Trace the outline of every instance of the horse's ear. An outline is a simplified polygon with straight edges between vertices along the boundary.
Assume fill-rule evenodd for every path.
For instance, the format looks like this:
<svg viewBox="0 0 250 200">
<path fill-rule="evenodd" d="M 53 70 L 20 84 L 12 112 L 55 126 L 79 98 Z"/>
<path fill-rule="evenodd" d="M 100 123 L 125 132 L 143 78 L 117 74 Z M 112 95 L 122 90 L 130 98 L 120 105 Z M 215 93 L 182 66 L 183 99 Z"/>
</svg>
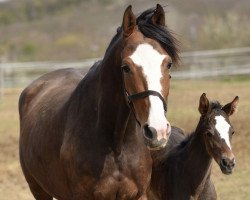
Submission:
<svg viewBox="0 0 250 200">
<path fill-rule="evenodd" d="M 158 25 L 165 26 L 165 13 L 163 7 L 159 4 L 158 3 L 154 12 L 154 14 L 153 14 L 151 19 L 154 24 Z"/>
<path fill-rule="evenodd" d="M 124 37 L 127 37 L 131 35 L 133 31 L 135 26 L 136 26 L 136 18 L 132 11 L 132 7 L 131 5 L 127 7 L 124 13 L 123 18 L 122 29 L 123 27 L 123 33 Z"/>
<path fill-rule="evenodd" d="M 237 111 L 237 107 L 239 102 L 239 98 L 240 97 L 236 96 L 233 101 L 225 105 L 222 109 L 225 113 L 229 116 L 233 114 Z"/>
<path fill-rule="evenodd" d="M 203 93 L 200 98 L 199 107 L 198 109 L 201 115 L 205 115 L 208 111 L 209 107 L 209 100 L 207 98 L 205 93 Z"/>
</svg>

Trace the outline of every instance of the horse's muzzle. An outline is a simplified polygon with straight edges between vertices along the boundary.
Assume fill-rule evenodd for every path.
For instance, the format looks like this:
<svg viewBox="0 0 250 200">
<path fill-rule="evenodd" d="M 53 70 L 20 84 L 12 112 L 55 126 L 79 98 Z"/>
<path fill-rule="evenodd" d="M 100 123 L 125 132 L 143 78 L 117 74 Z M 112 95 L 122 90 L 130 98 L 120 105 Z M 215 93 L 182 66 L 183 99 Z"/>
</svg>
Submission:
<svg viewBox="0 0 250 200">
<path fill-rule="evenodd" d="M 150 126 L 146 125 L 144 125 L 143 129 L 143 133 L 145 141 L 145 142 L 147 146 L 150 150 L 157 150 L 161 149 L 165 147 L 168 141 L 169 135 L 170 135 L 167 131 L 166 136 L 166 137 L 159 140 L 157 136 L 158 133 L 157 133 L 156 129 Z"/>
</svg>

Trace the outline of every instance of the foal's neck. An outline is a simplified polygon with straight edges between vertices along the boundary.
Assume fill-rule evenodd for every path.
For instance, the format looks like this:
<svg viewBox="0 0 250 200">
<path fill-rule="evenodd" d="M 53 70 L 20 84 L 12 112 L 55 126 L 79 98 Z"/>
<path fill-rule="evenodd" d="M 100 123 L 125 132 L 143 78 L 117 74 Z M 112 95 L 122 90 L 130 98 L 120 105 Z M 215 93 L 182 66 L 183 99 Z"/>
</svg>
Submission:
<svg viewBox="0 0 250 200">
<path fill-rule="evenodd" d="M 190 141 L 187 147 L 188 151 L 188 156 L 186 160 L 186 161 L 191 167 L 192 168 L 191 170 L 197 177 L 197 171 L 201 173 L 202 175 L 203 171 L 205 175 L 207 171 L 210 170 L 210 167 L 212 159 L 210 155 L 209 155 L 207 151 L 206 146 L 204 139 L 204 135 L 203 131 L 199 128 L 199 123 L 196 130 L 193 134 L 190 139 Z M 194 171 L 193 169 L 198 169 L 196 172 L 196 170 Z"/>
<path fill-rule="evenodd" d="M 191 180 L 190 185 L 197 189 L 202 186 L 210 175 L 211 171 L 212 158 L 208 153 L 206 149 L 206 145 L 204 139 L 204 132 L 202 128 L 201 127 L 201 121 L 200 121 L 194 133 L 190 136 L 190 140 L 187 144 L 186 148 L 184 149 L 183 150 L 184 157 L 186 158 L 183 164 L 185 166 L 184 169 L 186 176 L 192 177 L 194 177 L 189 180 Z"/>
<path fill-rule="evenodd" d="M 212 159 L 206 150 L 205 142 L 203 137 L 204 133 L 202 132 L 201 125 L 200 121 L 195 132 L 191 135 L 184 141 L 178 145 L 169 150 L 170 151 L 163 150 L 153 155 L 154 162 L 152 179 L 152 183 L 151 185 L 153 193 L 159 197 L 159 199 L 171 199 L 186 198 L 187 196 L 198 195 L 201 191 L 206 181 L 209 177 L 211 172 L 211 167 Z"/>
</svg>

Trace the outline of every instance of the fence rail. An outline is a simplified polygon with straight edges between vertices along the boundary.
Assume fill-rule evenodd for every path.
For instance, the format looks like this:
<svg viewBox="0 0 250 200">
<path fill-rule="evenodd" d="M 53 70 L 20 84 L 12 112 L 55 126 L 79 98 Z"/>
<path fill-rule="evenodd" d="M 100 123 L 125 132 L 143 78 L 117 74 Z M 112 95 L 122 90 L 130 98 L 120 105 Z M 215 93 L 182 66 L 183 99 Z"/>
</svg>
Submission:
<svg viewBox="0 0 250 200">
<path fill-rule="evenodd" d="M 172 77 L 178 79 L 182 79 L 201 78 L 215 76 L 231 75 L 250 74 L 250 47 L 244 47 L 246 48 L 226 49 L 204 51 L 186 52 L 181 54 L 181 58 L 182 62 L 180 67 L 174 69 L 172 73 Z M 13 63 L 0 63 L 0 88 L 9 87 L 18 87 L 26 85 L 33 80 L 38 77 L 45 73 L 52 71 L 56 69 L 67 68 L 78 68 L 85 69 L 86 73 L 91 65 L 96 61 L 101 58 L 95 58 L 93 59 L 87 59 L 82 61 L 76 62 L 64 63 L 66 62 L 35 62 Z M 0 94 L 3 94 L 2 89 Z"/>
</svg>

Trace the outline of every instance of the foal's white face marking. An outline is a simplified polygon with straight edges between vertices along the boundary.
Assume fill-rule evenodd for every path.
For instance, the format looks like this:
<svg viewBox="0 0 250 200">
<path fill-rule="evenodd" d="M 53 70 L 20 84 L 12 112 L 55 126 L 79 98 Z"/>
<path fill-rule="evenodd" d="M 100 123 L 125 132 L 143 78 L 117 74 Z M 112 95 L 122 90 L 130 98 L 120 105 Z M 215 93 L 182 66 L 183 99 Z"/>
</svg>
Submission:
<svg viewBox="0 0 250 200">
<path fill-rule="evenodd" d="M 229 137 L 229 130 L 230 126 L 228 122 L 227 122 L 223 116 L 220 115 L 215 117 L 216 123 L 215 127 L 219 134 L 222 139 L 224 139 L 229 148 L 231 149 L 231 147 Z"/>
<path fill-rule="evenodd" d="M 135 51 L 130 57 L 135 64 L 142 68 L 143 73 L 145 76 L 147 82 L 148 90 L 153 90 L 158 92 L 162 95 L 162 87 L 161 82 L 160 82 L 162 77 L 161 66 L 166 55 L 161 54 L 153 48 L 153 46 L 147 43 L 142 44 L 138 45 Z M 159 140 L 166 137 L 166 132 L 168 128 L 167 125 L 171 126 L 170 125 L 165 116 L 163 104 L 159 97 L 153 96 L 149 96 L 150 106 L 148 122 L 148 125 L 154 127 L 157 131 L 157 132 L 161 134 L 158 134 L 157 139 Z"/>
</svg>

